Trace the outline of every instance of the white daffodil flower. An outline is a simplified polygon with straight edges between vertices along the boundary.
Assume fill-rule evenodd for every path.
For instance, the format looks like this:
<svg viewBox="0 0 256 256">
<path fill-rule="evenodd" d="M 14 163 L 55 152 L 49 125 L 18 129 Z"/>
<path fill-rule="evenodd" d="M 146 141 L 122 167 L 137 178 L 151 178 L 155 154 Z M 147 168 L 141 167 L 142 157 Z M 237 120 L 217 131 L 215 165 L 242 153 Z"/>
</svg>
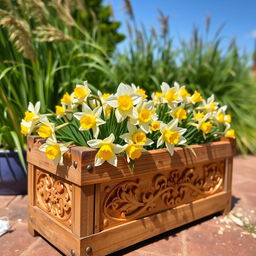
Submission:
<svg viewBox="0 0 256 256">
<path fill-rule="evenodd" d="M 146 133 L 150 132 L 150 126 L 151 122 L 157 120 L 157 116 L 154 112 L 154 105 L 153 101 L 144 101 L 135 106 L 135 107 L 133 115 L 130 116 L 130 123 L 133 125 L 139 125 L 142 130 Z"/>
<path fill-rule="evenodd" d="M 117 167 L 117 158 L 116 154 L 120 153 L 124 150 L 124 146 L 122 146 L 118 144 L 114 144 L 115 137 L 112 133 L 111 135 L 103 140 L 95 139 L 86 142 L 92 148 L 99 149 L 95 157 L 95 166 L 99 166 L 103 164 L 106 161 L 110 164 L 116 167 Z"/>
<path fill-rule="evenodd" d="M 185 106 L 184 104 L 179 106 L 174 106 L 170 112 L 169 111 L 170 115 L 174 118 L 172 119 L 178 119 L 179 121 L 179 122 L 183 120 L 187 119 L 187 109 L 186 111 Z"/>
<path fill-rule="evenodd" d="M 141 129 L 136 127 L 136 126 L 129 123 L 128 123 L 127 127 L 128 129 L 128 133 L 123 134 L 119 137 L 122 138 L 126 143 L 130 143 L 128 142 L 131 141 L 135 144 L 141 145 L 143 146 L 147 146 L 153 144 L 153 141 L 150 139 L 146 137 L 146 133 Z"/>
<path fill-rule="evenodd" d="M 163 104 L 163 93 L 161 92 L 153 92 L 151 95 L 151 97 L 154 103 L 155 106 L 156 104 L 156 106 L 161 104 L 162 102 Z"/>
<path fill-rule="evenodd" d="M 22 119 L 21 124 L 21 133 L 26 136 L 26 135 L 30 135 L 33 131 L 35 127 L 39 122 L 41 117 L 43 117 L 39 114 L 40 108 L 40 102 L 36 102 L 35 106 L 30 102 L 29 101 L 28 109 L 25 113 L 24 119 Z"/>
<path fill-rule="evenodd" d="M 217 111 L 218 107 L 218 102 L 213 101 L 215 100 L 215 99 L 214 95 L 211 95 L 206 101 L 204 100 L 202 101 L 202 105 L 197 108 L 197 109 L 202 110 L 204 110 L 209 113 L 213 113 Z"/>
<path fill-rule="evenodd" d="M 171 156 L 172 154 L 173 156 L 175 144 L 176 145 L 180 145 L 186 143 L 186 139 L 182 136 L 186 131 L 186 129 L 178 127 L 178 119 L 173 119 L 172 121 L 167 124 L 162 124 L 162 126 L 160 129 L 161 135 L 158 140 L 157 143 L 157 147 L 158 147 L 165 143 L 165 145 Z"/>
<path fill-rule="evenodd" d="M 124 120 L 125 120 L 126 117 L 131 116 L 133 115 L 134 107 L 134 105 L 137 105 L 141 100 L 142 102 L 142 98 L 140 94 L 135 94 L 134 91 L 131 86 L 122 83 L 118 86 L 117 91 L 116 95 L 111 96 L 106 100 L 109 105 L 114 108 L 115 108 L 115 114 L 116 118 L 119 123 Z"/>
<path fill-rule="evenodd" d="M 185 86 L 181 86 L 178 91 L 178 95 L 179 95 L 181 99 L 182 97 L 183 102 L 188 103 L 191 95 L 187 90 Z"/>
<path fill-rule="evenodd" d="M 135 94 L 139 94 L 142 98 L 143 100 L 147 98 L 146 91 L 138 86 L 134 85 L 136 84 L 131 84 L 131 86 Z"/>
<path fill-rule="evenodd" d="M 129 160 L 134 160 L 140 158 L 142 154 L 142 152 L 147 151 L 142 147 L 144 146 L 140 144 L 136 144 L 131 141 L 130 140 L 128 144 L 124 146 L 125 148 L 127 159 L 128 164 L 131 161 Z"/>
<path fill-rule="evenodd" d="M 107 99 L 111 96 L 112 96 L 111 94 L 107 93 L 103 93 L 98 90 L 98 92 L 97 92 L 102 104 L 103 110 L 104 115 L 106 119 L 109 119 L 111 114 L 112 108 L 107 102 Z"/>
<path fill-rule="evenodd" d="M 204 139 L 206 134 L 210 133 L 213 127 L 213 126 L 210 120 L 211 118 L 211 113 L 209 113 L 205 114 L 202 118 L 198 118 L 198 123 L 191 123 L 191 125 L 196 127 L 197 129 L 202 131 L 203 133 Z"/>
<path fill-rule="evenodd" d="M 46 153 L 47 158 L 53 160 L 54 164 L 58 164 L 63 165 L 63 155 L 69 150 L 65 145 L 61 143 L 57 143 L 56 139 L 48 138 L 44 144 L 40 146 L 39 150 Z"/>
<path fill-rule="evenodd" d="M 85 100 L 86 102 L 87 97 L 90 96 L 91 92 L 91 90 L 89 89 L 87 81 L 86 82 L 85 80 L 84 85 L 76 85 L 76 86 L 73 93 L 71 94 L 71 98 L 73 98 L 73 102 L 71 103 L 78 104 L 82 104 Z"/>
<path fill-rule="evenodd" d="M 203 99 L 201 95 L 198 91 L 195 90 L 193 94 L 194 95 L 191 95 L 188 99 L 188 103 L 190 103 L 195 104 L 203 101 Z"/>
<path fill-rule="evenodd" d="M 219 123 L 224 123 L 226 125 L 231 123 L 231 116 L 230 114 L 226 114 L 227 107 L 226 105 L 221 107 L 220 107 L 214 115 L 213 117 L 215 121 L 217 121 Z"/>
<path fill-rule="evenodd" d="M 55 133 L 55 124 L 50 122 L 49 121 L 47 117 L 45 116 L 44 115 L 41 119 L 39 127 L 37 131 L 39 136 L 43 138 L 48 138 L 50 137 L 55 139 L 56 138 Z"/>
<path fill-rule="evenodd" d="M 92 129 L 94 138 L 97 138 L 99 133 L 99 126 L 106 123 L 105 122 L 105 121 L 100 118 L 102 111 L 102 107 L 96 107 L 95 109 L 91 110 L 89 106 L 83 102 L 82 109 L 83 112 L 78 112 L 74 113 L 74 117 L 80 121 L 80 125 L 79 130 L 83 131 L 87 130 Z"/>
<path fill-rule="evenodd" d="M 167 83 L 163 82 L 161 85 L 161 89 L 163 94 L 163 99 L 162 97 L 163 103 L 166 103 L 171 107 L 176 104 L 182 101 L 182 99 L 179 94 L 179 89 L 180 91 L 179 85 L 176 81 L 174 84 L 174 87 L 171 88 Z"/>
</svg>

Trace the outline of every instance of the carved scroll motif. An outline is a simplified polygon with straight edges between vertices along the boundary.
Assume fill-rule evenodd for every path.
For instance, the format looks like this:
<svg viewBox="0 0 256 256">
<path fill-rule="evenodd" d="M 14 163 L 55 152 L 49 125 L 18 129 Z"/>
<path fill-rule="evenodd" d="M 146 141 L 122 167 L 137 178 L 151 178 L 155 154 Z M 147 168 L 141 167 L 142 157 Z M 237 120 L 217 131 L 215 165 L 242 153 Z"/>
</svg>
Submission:
<svg viewBox="0 0 256 256">
<path fill-rule="evenodd" d="M 203 166 L 199 172 L 196 168 L 187 168 L 183 170 L 173 170 L 168 173 L 161 173 L 151 176 L 151 179 L 147 181 L 140 179 L 124 181 L 113 186 L 103 201 L 104 216 L 108 219 L 116 222 L 132 220 L 142 216 L 145 216 L 155 212 L 170 208 L 202 198 L 208 195 L 211 195 L 221 190 L 224 177 L 224 161 L 213 163 Z"/>
<path fill-rule="evenodd" d="M 36 182 L 36 202 L 37 206 L 59 221 L 67 226 L 71 226 L 72 223 L 71 218 L 72 190 L 72 185 L 69 184 L 60 179 L 54 177 L 54 175 L 48 174 L 37 169 Z"/>
</svg>

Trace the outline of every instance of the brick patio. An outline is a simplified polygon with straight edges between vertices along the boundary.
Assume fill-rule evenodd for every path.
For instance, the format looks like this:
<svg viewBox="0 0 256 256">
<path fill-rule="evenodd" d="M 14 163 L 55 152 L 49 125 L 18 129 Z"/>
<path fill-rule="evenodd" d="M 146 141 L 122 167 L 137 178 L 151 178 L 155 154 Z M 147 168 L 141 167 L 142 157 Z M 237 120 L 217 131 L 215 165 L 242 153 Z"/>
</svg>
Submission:
<svg viewBox="0 0 256 256">
<path fill-rule="evenodd" d="M 228 217 L 224 218 L 217 214 L 155 237 L 110 255 L 113 256 L 189 256 L 234 256 L 256 256 L 256 237 L 247 232 L 244 227 L 239 226 Z M 0 216 L 8 216 L 12 225 L 12 231 L 0 237 L 0 256 L 59 256 L 64 255 L 41 237 L 32 237 L 27 231 L 27 196 L 0 196 Z M 245 157 L 236 157 L 234 161 L 233 190 L 233 208 L 232 212 L 236 213 L 239 212 L 248 217 L 251 223 L 256 223 L 256 157 L 250 156 Z"/>
</svg>

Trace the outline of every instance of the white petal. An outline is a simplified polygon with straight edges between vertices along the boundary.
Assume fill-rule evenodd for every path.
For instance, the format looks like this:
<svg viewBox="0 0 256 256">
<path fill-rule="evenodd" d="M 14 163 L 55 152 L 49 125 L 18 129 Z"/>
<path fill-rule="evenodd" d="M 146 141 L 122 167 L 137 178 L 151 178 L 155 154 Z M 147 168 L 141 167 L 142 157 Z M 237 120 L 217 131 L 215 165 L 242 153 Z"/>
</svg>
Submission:
<svg viewBox="0 0 256 256">
<path fill-rule="evenodd" d="M 39 113 L 40 107 L 40 101 L 38 101 L 37 103 L 36 101 L 35 108 L 34 109 L 35 113 Z"/>
<path fill-rule="evenodd" d="M 122 83 L 120 83 L 117 89 L 117 94 L 115 95 L 119 95 L 130 94 L 131 92 L 131 87 L 129 85 Z"/>
<path fill-rule="evenodd" d="M 94 126 L 93 128 L 92 126 L 93 134 L 94 138 L 97 138 L 99 134 L 99 127 L 98 126 Z"/>
<path fill-rule="evenodd" d="M 116 153 L 117 154 L 122 152 L 125 148 L 125 146 L 122 146 L 118 144 L 115 144 L 114 147 L 114 153 Z"/>
<path fill-rule="evenodd" d="M 97 166 L 103 165 L 102 164 L 106 161 L 99 158 L 98 157 L 96 153 L 94 165 Z"/>
<path fill-rule="evenodd" d="M 111 133 L 110 136 L 109 136 L 102 141 L 105 143 L 113 143 L 115 139 L 115 137 L 113 133 Z"/>
<path fill-rule="evenodd" d="M 142 95 L 134 95 L 132 96 L 133 104 L 136 105 L 139 103 L 140 103 L 141 99 L 142 99 L 141 96 Z"/>
<path fill-rule="evenodd" d="M 34 105 L 30 102 L 29 101 L 28 110 L 33 113 L 35 112 Z"/>
<path fill-rule="evenodd" d="M 165 143 L 166 146 L 168 151 L 169 151 L 170 155 L 172 156 L 174 153 L 174 145 L 168 144 L 170 143 Z"/>
<path fill-rule="evenodd" d="M 73 114 L 74 117 L 79 120 L 86 114 L 82 112 L 77 112 Z"/>
<path fill-rule="evenodd" d="M 154 143 L 151 139 L 147 138 L 145 145 L 152 145 Z"/>
<path fill-rule="evenodd" d="M 127 133 L 120 135 L 119 137 L 124 140 L 126 140 L 124 141 L 128 143 L 131 138 L 131 134 Z"/>
<path fill-rule="evenodd" d="M 39 149 L 40 151 L 45 152 L 48 145 L 45 143 L 43 144 L 39 147 Z"/>
<path fill-rule="evenodd" d="M 102 112 L 102 107 L 100 106 L 98 107 L 96 107 L 93 111 L 94 115 L 98 117 L 100 117 L 100 116 Z"/>
<path fill-rule="evenodd" d="M 161 135 L 158 140 L 157 143 L 157 147 L 161 146 L 164 142 L 163 137 L 162 135 Z"/>
<path fill-rule="evenodd" d="M 187 141 L 184 137 L 181 137 L 178 144 L 185 144 Z"/>
<path fill-rule="evenodd" d="M 83 103 L 82 106 L 82 111 L 85 113 L 92 114 L 93 112 L 89 106 L 85 103 Z"/>
<path fill-rule="evenodd" d="M 102 143 L 102 140 L 97 139 L 93 139 L 88 141 L 87 140 L 87 144 L 92 148 L 99 148 L 100 143 Z"/>
<path fill-rule="evenodd" d="M 118 109 L 116 109 L 115 114 L 118 124 L 119 123 L 124 119 L 124 115 L 123 117 L 122 115 Z"/>
<path fill-rule="evenodd" d="M 161 89 L 163 93 L 166 93 L 170 88 L 170 86 L 165 82 L 164 81 L 161 85 Z"/>
<path fill-rule="evenodd" d="M 117 167 L 117 159 L 116 154 L 114 157 L 108 160 L 107 161 L 107 162 L 116 167 Z"/>
<path fill-rule="evenodd" d="M 110 105 L 111 107 L 116 108 L 118 107 L 117 101 L 117 97 L 113 95 L 111 96 L 106 99 L 106 103 Z"/>
</svg>

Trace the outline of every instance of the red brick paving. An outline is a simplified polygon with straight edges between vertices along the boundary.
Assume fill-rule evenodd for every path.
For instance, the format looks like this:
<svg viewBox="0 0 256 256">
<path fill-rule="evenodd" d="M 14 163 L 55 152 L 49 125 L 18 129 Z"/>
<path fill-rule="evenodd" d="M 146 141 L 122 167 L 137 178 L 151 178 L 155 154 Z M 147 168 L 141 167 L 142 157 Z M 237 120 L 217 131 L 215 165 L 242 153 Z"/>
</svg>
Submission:
<svg viewBox="0 0 256 256">
<path fill-rule="evenodd" d="M 215 215 L 215 217 L 211 216 L 155 237 L 120 251 L 112 254 L 111 256 L 207 256 L 256 256 L 256 239 L 249 235 L 243 235 L 243 229 L 233 223 L 230 224 L 231 228 L 226 229 L 225 224 L 220 221 L 224 218 L 219 215 Z M 36 237 L 32 237 L 27 231 L 27 196 L 0 196 L 0 216 L 8 216 L 11 222 L 13 231 L 0 237 L 0 256 L 59 256 L 64 255 L 55 248 L 40 236 Z M 256 222 L 256 157 L 251 156 L 243 157 L 239 156 L 234 159 L 233 192 L 233 199 L 234 207 L 243 209 L 246 211 L 252 211 L 253 218 Z"/>
</svg>

